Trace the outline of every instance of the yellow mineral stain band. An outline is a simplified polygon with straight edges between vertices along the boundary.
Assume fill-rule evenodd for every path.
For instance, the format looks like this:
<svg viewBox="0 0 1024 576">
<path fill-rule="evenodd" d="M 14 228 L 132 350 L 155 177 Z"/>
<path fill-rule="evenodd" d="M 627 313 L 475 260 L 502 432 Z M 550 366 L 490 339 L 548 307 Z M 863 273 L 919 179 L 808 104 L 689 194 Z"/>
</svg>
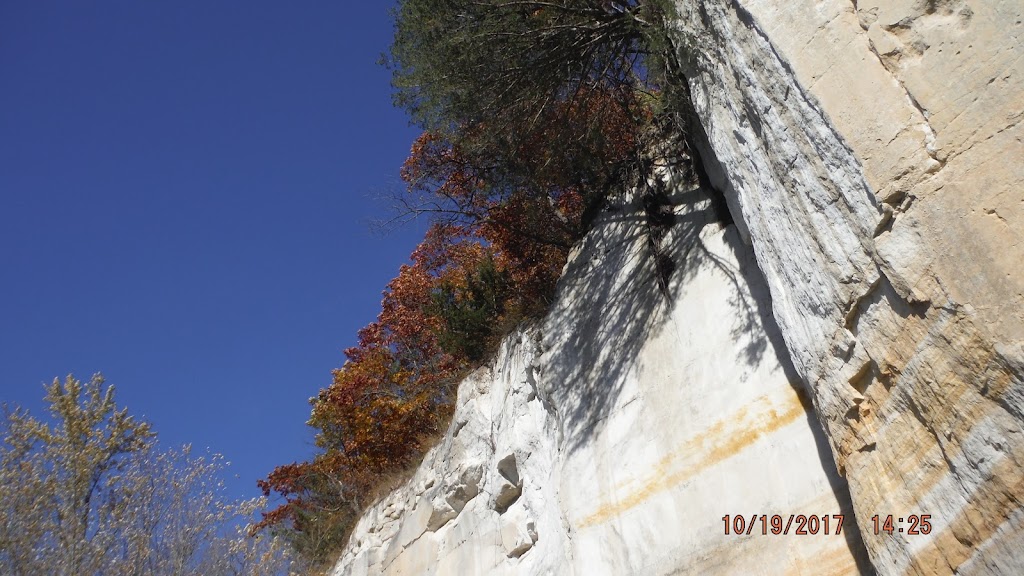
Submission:
<svg viewBox="0 0 1024 576">
<path fill-rule="evenodd" d="M 622 500 L 604 505 L 577 524 L 577 528 L 585 528 L 605 522 L 640 504 L 656 494 L 684 482 L 708 468 L 739 453 L 763 437 L 790 424 L 807 412 L 798 395 L 793 393 L 788 411 L 781 415 L 773 408 L 748 420 L 744 418 L 748 410 L 742 409 L 732 417 L 718 421 L 708 432 L 695 437 L 661 460 L 654 468 L 658 473 Z M 714 443 L 711 449 L 704 452 L 699 461 L 676 472 L 661 474 L 678 455 L 701 455 L 704 445 Z"/>
</svg>

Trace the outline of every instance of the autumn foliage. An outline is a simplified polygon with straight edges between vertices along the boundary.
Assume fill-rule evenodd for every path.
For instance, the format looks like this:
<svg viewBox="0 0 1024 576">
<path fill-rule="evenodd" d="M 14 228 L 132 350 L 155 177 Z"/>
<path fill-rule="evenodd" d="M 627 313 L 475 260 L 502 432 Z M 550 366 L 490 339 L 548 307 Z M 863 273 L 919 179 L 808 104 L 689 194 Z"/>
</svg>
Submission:
<svg viewBox="0 0 1024 576">
<path fill-rule="evenodd" d="M 462 2 L 458 10 L 482 10 L 479 20 L 439 18 L 437 9 L 451 10 L 456 5 L 420 0 L 402 2 L 394 51 L 400 99 L 427 130 L 415 142 L 400 173 L 408 188 L 398 197 L 402 217 L 427 217 L 433 222 L 425 238 L 387 286 L 377 320 L 359 332 L 357 345 L 345 351 L 345 364 L 333 372 L 333 382 L 313 399 L 311 419 L 320 453 L 310 461 L 277 467 L 260 485 L 266 495 L 277 493 L 284 503 L 266 514 L 260 527 L 285 533 L 304 556 L 322 561 L 343 544 L 353 523 L 390 480 L 413 468 L 447 425 L 454 407 L 456 383 L 473 367 L 485 361 L 508 331 L 523 320 L 543 314 L 554 295 L 556 283 L 571 246 L 580 239 L 607 196 L 637 177 L 645 132 L 652 122 L 652 90 L 635 74 L 641 33 L 653 8 L 637 1 L 610 13 L 601 3 L 521 3 L 532 10 Z M 552 45 L 545 78 L 521 78 L 513 98 L 501 90 L 481 108 L 471 98 L 461 107 L 450 97 L 478 80 L 473 74 L 451 76 L 442 73 L 452 52 L 436 51 L 437 27 L 465 21 L 492 25 L 495 39 L 507 39 L 506 24 L 526 27 L 544 39 L 557 31 L 559 41 L 582 50 L 577 67 L 558 65 L 559 45 Z M 595 35 L 584 50 L 575 34 L 562 34 L 577 19 Z M 476 29 L 457 30 L 475 43 L 486 36 Z M 495 57 L 489 46 L 479 52 L 481 66 Z M 515 66 L 497 71 L 498 77 L 512 69 L 537 73 L 538 68 Z M 509 59 L 523 56 L 515 46 L 507 46 Z M 420 71 L 437 81 L 416 83 Z M 468 70 L 479 69 L 472 61 L 457 62 Z"/>
<path fill-rule="evenodd" d="M 398 276 L 387 285 L 378 320 L 360 331 L 357 345 L 345 351 L 346 361 L 343 367 L 334 371 L 332 384 L 312 400 L 313 408 L 309 424 L 317 430 L 316 443 L 324 451 L 309 462 L 280 466 L 260 485 L 268 496 L 272 490 L 285 498 L 285 504 L 265 515 L 262 527 L 273 526 L 290 530 L 298 548 L 312 556 L 319 556 L 321 550 L 333 548 L 344 535 L 345 528 L 360 512 L 380 479 L 410 466 L 426 449 L 425 439 L 435 435 L 448 422 L 454 378 L 466 368 L 466 360 L 445 351 L 437 339 L 444 322 L 432 311 L 434 295 L 443 283 L 459 286 L 461 271 L 472 268 L 487 252 L 479 242 L 461 236 L 451 226 L 435 225 L 413 254 L 411 264 L 402 266 Z"/>
<path fill-rule="evenodd" d="M 345 351 L 346 363 L 333 372 L 333 382 L 313 399 L 310 424 L 316 431 L 316 445 L 322 450 L 312 461 L 281 466 L 259 483 L 266 495 L 276 492 L 285 501 L 265 516 L 260 526 L 286 533 L 305 556 L 320 560 L 343 543 L 349 528 L 376 495 L 383 481 L 412 468 L 446 427 L 454 405 L 456 384 L 469 370 L 492 353 L 505 333 L 525 318 L 538 315 L 546 309 L 570 247 L 585 232 L 587 212 L 600 204 L 609 189 L 621 183 L 624 168 L 639 152 L 637 109 L 627 94 L 587 93 L 542 119 L 521 148 L 507 153 L 460 147 L 435 134 L 425 132 L 415 143 L 401 173 L 408 186 L 404 197 L 408 211 L 431 216 L 433 223 L 424 239 L 386 288 L 378 320 L 359 331 L 357 345 Z"/>
</svg>

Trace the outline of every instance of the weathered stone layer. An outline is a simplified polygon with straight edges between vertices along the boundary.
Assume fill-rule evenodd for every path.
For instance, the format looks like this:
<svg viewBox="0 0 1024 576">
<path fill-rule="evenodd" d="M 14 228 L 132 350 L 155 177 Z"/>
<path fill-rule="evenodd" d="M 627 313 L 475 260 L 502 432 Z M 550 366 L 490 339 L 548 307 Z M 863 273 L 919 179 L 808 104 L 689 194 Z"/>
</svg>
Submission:
<svg viewBox="0 0 1024 576">
<path fill-rule="evenodd" d="M 731 1 L 680 1 L 675 40 L 697 114 L 706 132 L 703 155 L 719 186 L 728 194 L 770 288 L 776 317 L 799 374 L 812 386 L 815 408 L 827 431 L 838 465 L 847 478 L 872 560 L 879 573 L 1024 573 L 1024 528 L 1021 524 L 1024 483 L 1024 237 L 1024 51 L 1024 5 L 1015 1 L 739 0 Z M 929 535 L 873 534 L 871 516 L 930 514 L 933 531 Z"/>
</svg>

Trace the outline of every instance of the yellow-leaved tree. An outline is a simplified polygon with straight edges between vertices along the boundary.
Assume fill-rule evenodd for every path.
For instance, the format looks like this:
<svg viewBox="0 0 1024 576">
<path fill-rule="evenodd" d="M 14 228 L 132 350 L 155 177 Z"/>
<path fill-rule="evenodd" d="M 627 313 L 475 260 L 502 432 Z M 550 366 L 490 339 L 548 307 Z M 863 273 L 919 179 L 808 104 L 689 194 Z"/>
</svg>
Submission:
<svg viewBox="0 0 1024 576">
<path fill-rule="evenodd" d="M 113 389 L 98 374 L 85 384 L 68 375 L 63 383 L 56 379 L 44 388 L 50 416 L 45 422 L 20 409 L 5 407 L 0 448 L 0 573 L 14 576 L 147 575 L 272 575 L 290 572 L 289 550 L 268 533 L 250 537 L 244 522 L 265 505 L 261 498 L 237 503 L 226 498 L 220 475 L 225 466 L 222 456 L 195 457 L 188 446 L 174 450 L 161 449 L 150 426 L 115 405 Z"/>
</svg>

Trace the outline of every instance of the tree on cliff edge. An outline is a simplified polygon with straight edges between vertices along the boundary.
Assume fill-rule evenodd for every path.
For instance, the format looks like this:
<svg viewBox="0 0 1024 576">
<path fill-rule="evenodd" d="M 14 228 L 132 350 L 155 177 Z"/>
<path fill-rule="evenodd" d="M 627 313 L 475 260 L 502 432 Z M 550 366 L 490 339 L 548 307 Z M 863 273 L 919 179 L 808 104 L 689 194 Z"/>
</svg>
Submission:
<svg viewBox="0 0 1024 576">
<path fill-rule="evenodd" d="M 611 1 L 605 0 L 402 0 L 396 11 L 396 32 L 388 63 L 394 72 L 395 104 L 409 112 L 413 120 L 428 130 L 450 132 L 483 123 L 511 137 L 530 128 L 531 122 L 558 101 L 571 100 L 582 88 L 634 86 L 636 79 L 636 67 L 644 51 L 643 42 L 645 32 L 656 18 L 654 2 L 638 0 Z"/>
<path fill-rule="evenodd" d="M 387 65 L 392 69 L 396 105 L 406 110 L 414 122 L 451 146 L 489 183 L 492 194 L 531 188 L 538 174 L 550 179 L 550 161 L 561 159 L 562 178 L 587 184 L 600 179 L 608 161 L 603 126 L 625 117 L 638 126 L 643 124 L 649 107 L 642 96 L 651 89 L 649 62 L 645 60 L 650 37 L 661 30 L 662 10 L 658 0 L 428 0 L 402 0 L 396 10 L 396 31 Z"/>
</svg>

